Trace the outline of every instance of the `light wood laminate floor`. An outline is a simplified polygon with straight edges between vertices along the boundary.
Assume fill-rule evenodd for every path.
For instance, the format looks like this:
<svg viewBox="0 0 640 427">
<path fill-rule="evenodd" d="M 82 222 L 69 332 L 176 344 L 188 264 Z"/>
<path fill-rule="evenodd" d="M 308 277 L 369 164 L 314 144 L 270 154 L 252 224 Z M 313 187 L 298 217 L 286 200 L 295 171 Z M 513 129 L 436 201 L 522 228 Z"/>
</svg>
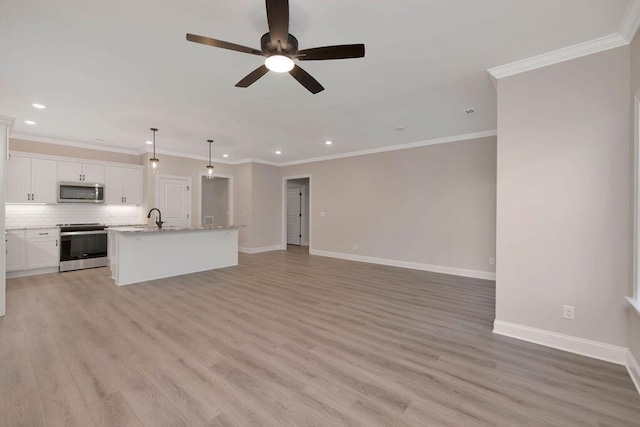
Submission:
<svg viewBox="0 0 640 427">
<path fill-rule="evenodd" d="M 0 320 L 0 426 L 175 426 L 322 425 L 401 426 L 448 425 L 561 426 L 640 425 L 640 397 L 623 367 L 491 334 L 495 291 L 493 282 L 310 256 L 302 249 L 241 256 L 240 266 L 117 288 L 105 268 L 8 280 L 6 317 Z"/>
</svg>

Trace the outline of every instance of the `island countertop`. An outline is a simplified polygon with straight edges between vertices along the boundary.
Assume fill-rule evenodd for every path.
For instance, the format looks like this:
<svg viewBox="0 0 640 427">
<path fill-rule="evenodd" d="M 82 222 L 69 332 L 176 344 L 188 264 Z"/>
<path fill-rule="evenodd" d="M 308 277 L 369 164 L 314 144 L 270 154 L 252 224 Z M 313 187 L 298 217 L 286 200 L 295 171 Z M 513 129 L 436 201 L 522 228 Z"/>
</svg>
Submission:
<svg viewBox="0 0 640 427">
<path fill-rule="evenodd" d="M 166 226 L 162 228 L 158 228 L 157 226 L 137 226 L 115 227 L 108 227 L 107 230 L 122 233 L 155 233 L 160 232 L 193 231 L 207 230 L 226 229 L 237 229 L 244 226 L 240 225 L 220 225 L 218 226 L 202 226 L 198 227 L 190 226 Z"/>
<path fill-rule="evenodd" d="M 205 227 L 177 226 L 159 228 L 146 226 L 108 228 L 108 250 L 112 277 L 118 286 L 127 285 L 159 279 L 238 265 L 238 243 L 239 225 Z"/>
</svg>

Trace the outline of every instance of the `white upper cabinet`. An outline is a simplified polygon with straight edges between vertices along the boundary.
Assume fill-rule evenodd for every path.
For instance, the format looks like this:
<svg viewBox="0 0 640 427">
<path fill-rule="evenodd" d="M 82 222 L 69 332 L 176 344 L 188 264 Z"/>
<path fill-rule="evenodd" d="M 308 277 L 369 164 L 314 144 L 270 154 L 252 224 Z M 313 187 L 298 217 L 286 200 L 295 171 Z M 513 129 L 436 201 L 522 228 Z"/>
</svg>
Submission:
<svg viewBox="0 0 640 427">
<path fill-rule="evenodd" d="M 75 182 L 99 183 L 101 184 L 105 183 L 105 166 L 96 164 L 61 161 L 57 162 L 58 166 L 57 173 L 58 181 Z"/>
<path fill-rule="evenodd" d="M 107 166 L 105 170 L 105 203 L 112 204 L 120 204 L 139 205 L 143 203 L 143 171 L 140 169 L 121 167 L 115 167 Z"/>
<path fill-rule="evenodd" d="M 107 166 L 105 169 L 105 203 L 110 204 L 124 204 L 124 196 L 123 192 L 124 184 L 124 175 L 123 168 Z"/>
<path fill-rule="evenodd" d="M 12 155 L 6 164 L 7 166 L 7 180 L 6 203 L 27 203 L 31 201 L 31 159 Z"/>
<path fill-rule="evenodd" d="M 139 169 L 124 168 L 124 191 L 125 203 L 128 204 L 139 205 L 143 203 L 143 171 Z"/>
<path fill-rule="evenodd" d="M 143 167 L 134 165 L 112 166 L 107 163 L 86 163 L 67 158 L 56 158 L 55 156 L 33 155 L 26 153 L 12 153 L 10 158 L 7 162 L 7 180 L 6 203 L 18 203 L 23 204 L 36 203 L 57 204 L 58 182 L 84 182 L 88 184 L 104 184 L 105 190 L 105 204 L 118 204 L 139 205 L 143 204 L 144 180 Z"/>
<path fill-rule="evenodd" d="M 31 184 L 32 202 L 37 203 L 45 203 L 50 204 L 57 203 L 57 183 L 56 178 L 57 174 L 56 165 L 57 162 L 51 160 L 35 159 L 31 159 Z"/>
<path fill-rule="evenodd" d="M 12 155 L 10 159 L 7 163 L 7 182 L 8 180 L 6 203 L 57 203 L 57 173 L 56 162 L 52 160 L 36 159 L 25 157 Z"/>
</svg>

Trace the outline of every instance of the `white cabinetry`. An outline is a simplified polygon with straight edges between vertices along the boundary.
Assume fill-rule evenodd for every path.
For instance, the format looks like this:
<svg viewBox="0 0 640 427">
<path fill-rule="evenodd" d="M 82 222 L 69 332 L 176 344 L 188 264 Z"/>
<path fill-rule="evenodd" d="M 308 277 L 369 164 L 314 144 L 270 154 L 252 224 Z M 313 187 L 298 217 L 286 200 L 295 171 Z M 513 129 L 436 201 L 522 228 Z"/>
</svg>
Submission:
<svg viewBox="0 0 640 427">
<path fill-rule="evenodd" d="M 140 169 L 121 167 L 115 167 L 107 166 L 105 172 L 105 202 L 109 204 L 119 204 L 140 205 L 143 201 L 143 171 Z"/>
<path fill-rule="evenodd" d="M 57 181 L 75 182 L 80 181 L 80 182 L 97 183 L 103 184 L 105 180 L 105 167 L 101 165 L 85 163 L 60 161 L 57 164 Z"/>
<path fill-rule="evenodd" d="M 26 263 L 25 230 L 6 231 L 6 272 L 20 271 L 26 269 Z"/>
<path fill-rule="evenodd" d="M 60 252 L 59 243 L 60 245 L 60 233 L 59 229 L 39 229 L 37 230 L 26 230 L 25 236 L 27 252 L 26 257 L 27 264 L 26 266 L 28 270 L 47 268 L 59 266 Z"/>
<path fill-rule="evenodd" d="M 59 265 L 60 251 L 60 233 L 59 229 L 54 228 L 50 229 L 39 229 L 7 231 L 6 238 L 7 249 L 6 264 L 6 271 L 16 273 L 15 275 L 23 276 L 45 272 L 55 271 Z M 46 271 L 40 271 L 44 269 L 49 269 Z"/>
<path fill-rule="evenodd" d="M 27 157 L 12 155 L 9 161 L 7 161 L 7 182 L 8 180 L 6 203 L 57 203 L 56 191 L 57 179 L 57 173 L 56 162 L 52 160 L 38 159 L 32 159 Z"/>
</svg>

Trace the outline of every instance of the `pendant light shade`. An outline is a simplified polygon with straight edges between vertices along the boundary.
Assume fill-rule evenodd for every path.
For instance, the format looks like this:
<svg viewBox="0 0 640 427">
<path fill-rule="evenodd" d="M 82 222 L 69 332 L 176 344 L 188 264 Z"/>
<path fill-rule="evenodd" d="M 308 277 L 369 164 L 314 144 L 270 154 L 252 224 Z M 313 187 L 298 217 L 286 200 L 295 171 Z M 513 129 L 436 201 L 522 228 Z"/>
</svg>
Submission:
<svg viewBox="0 0 640 427">
<path fill-rule="evenodd" d="M 213 179 L 213 173 L 214 167 L 211 163 L 211 150 L 212 144 L 214 141 L 210 139 L 206 141 L 209 143 L 209 162 L 207 166 L 206 165 L 207 171 L 207 178 L 209 179 Z"/>
<path fill-rule="evenodd" d="M 159 159 L 156 158 L 156 144 L 155 135 L 158 130 L 157 128 L 150 128 L 150 129 L 153 133 L 153 156 L 150 160 L 151 169 L 152 173 L 156 173 L 158 172 L 159 164 Z"/>
</svg>

